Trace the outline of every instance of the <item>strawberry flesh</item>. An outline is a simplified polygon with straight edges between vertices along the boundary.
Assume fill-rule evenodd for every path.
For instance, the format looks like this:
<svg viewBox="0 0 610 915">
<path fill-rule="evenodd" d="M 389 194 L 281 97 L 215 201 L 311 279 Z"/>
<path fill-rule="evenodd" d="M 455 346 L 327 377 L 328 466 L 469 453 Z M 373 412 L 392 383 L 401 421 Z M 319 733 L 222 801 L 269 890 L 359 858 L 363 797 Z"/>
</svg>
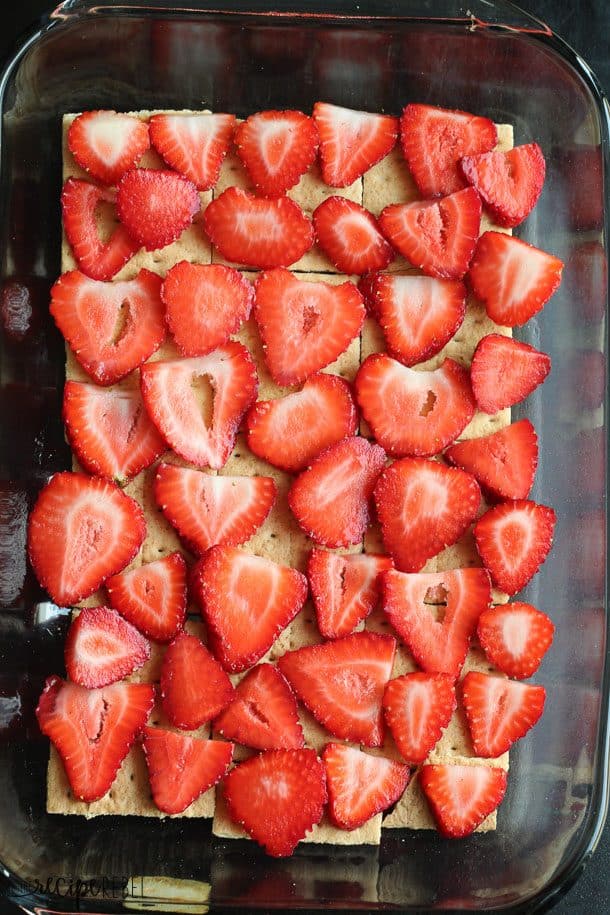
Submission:
<svg viewBox="0 0 610 915">
<path fill-rule="evenodd" d="M 346 274 L 362 274 L 368 271 L 381 270 L 387 267 L 394 257 L 395 253 L 382 234 L 373 215 L 357 203 L 340 196 L 332 196 L 323 201 L 313 213 L 313 221 L 318 244 L 339 271 Z"/>
<path fill-rule="evenodd" d="M 253 114 L 237 127 L 235 142 L 238 154 L 258 194 L 267 197 L 279 197 L 295 185 L 314 162 L 318 148 L 318 134 L 314 121 L 300 111 L 290 110 L 280 111 L 270 110 Z"/>
<path fill-rule="evenodd" d="M 192 222 L 200 207 L 200 199 L 196 186 L 186 178 L 172 171 L 138 168 L 125 173 L 119 182 L 117 189 L 117 211 L 119 218 L 132 238 L 148 251 L 162 248 L 174 242 Z"/>
<path fill-rule="evenodd" d="M 383 705 L 385 721 L 402 756 L 411 765 L 419 765 L 424 762 L 437 743 L 448 724 L 456 707 L 456 700 L 454 682 L 450 675 L 442 673 L 427 673 L 417 672 L 406 674 L 389 681 L 384 692 Z"/>
<path fill-rule="evenodd" d="M 527 419 L 523 419 L 488 436 L 457 443 L 447 449 L 444 456 L 453 464 L 472 474 L 486 491 L 500 499 L 526 499 L 533 484 L 538 461 L 538 439 L 532 423 Z"/>
<path fill-rule="evenodd" d="M 545 380 L 551 369 L 551 358 L 528 344 L 497 334 L 490 334 L 482 339 L 477 346 L 473 358 L 471 368 L 471 381 L 474 395 L 480 409 L 487 413 L 492 414 L 518 403 L 526 398 Z"/>
<path fill-rule="evenodd" d="M 169 642 L 175 637 L 184 624 L 187 598 L 187 570 L 185 561 L 180 553 L 176 552 L 162 558 L 108 578 L 105 584 L 111 606 L 147 637 L 158 642 Z"/>
<path fill-rule="evenodd" d="M 160 681 L 160 690 L 163 709 L 170 723 L 179 728 L 186 730 L 194 730 L 217 716 L 233 698 L 234 692 L 233 687 L 227 675 L 220 665 L 196 636 L 181 631 L 169 645 L 163 657 Z"/>
<path fill-rule="evenodd" d="M 140 119 L 110 110 L 97 110 L 82 113 L 73 120 L 68 129 L 67 138 L 68 146 L 77 163 L 94 178 L 107 185 L 115 185 L 124 173 L 135 166 L 150 146 L 148 125 Z"/>
<path fill-rule="evenodd" d="M 367 618 L 376 606 L 380 598 L 379 579 L 380 573 L 394 567 L 390 556 L 368 554 L 352 554 L 342 555 L 314 548 L 309 555 L 307 574 L 320 632 L 323 638 L 332 639 L 350 634 L 360 622 Z"/>
<path fill-rule="evenodd" d="M 503 769 L 479 764 L 467 765 L 427 765 L 422 768 L 419 775 L 420 783 L 436 821 L 439 832 L 447 838 L 463 838 L 473 833 L 494 810 L 499 806 L 505 795 L 507 783 L 507 774 Z"/>
<path fill-rule="evenodd" d="M 88 688 L 103 687 L 129 676 L 150 658 L 150 645 L 140 633 L 114 610 L 106 607 L 84 608 L 72 622 L 66 638 L 65 649 L 66 672 L 73 682 Z"/>
<path fill-rule="evenodd" d="M 479 620 L 477 634 L 479 641 L 491 663 L 508 676 L 518 679 L 527 679 L 535 673 L 552 642 L 555 628 L 551 620 L 546 614 L 529 604 L 520 602 L 513 602 L 508 604 L 491 607 L 484 611 Z"/>
<path fill-rule="evenodd" d="M 485 758 L 496 758 L 503 754 L 535 725 L 543 713 L 546 694 L 543 686 L 521 683 L 471 670 L 464 678 L 461 685 L 463 704 L 475 752 L 479 756 Z"/>
<path fill-rule="evenodd" d="M 465 178 L 477 191 L 498 225 L 505 227 L 516 227 L 530 214 L 537 202 L 544 183 L 546 167 L 544 157 L 538 144 L 532 143 L 516 147 L 506 152 L 494 151 L 473 156 L 465 156 L 459 164 Z"/>
<path fill-rule="evenodd" d="M 375 815 L 387 809 L 401 797 L 409 781 L 410 775 L 409 767 L 397 761 L 379 756 L 371 756 L 354 747 L 329 742 L 324 749 L 323 758 L 326 774 L 330 818 L 340 829 L 351 830 L 361 827 Z"/>
<path fill-rule="evenodd" d="M 155 114 L 150 120 L 150 137 L 153 146 L 169 167 L 178 172 L 190 181 L 201 191 L 210 190 L 217 182 L 222 164 L 232 139 L 235 128 L 235 116 L 230 114 L 208 113 L 190 114 Z"/>
<path fill-rule="evenodd" d="M 323 102 L 316 102 L 313 109 L 313 117 L 318 129 L 320 141 L 320 160 L 323 179 L 326 184 L 335 187 L 346 187 L 352 184 L 374 165 L 383 159 L 394 147 L 398 134 L 398 119 L 391 116 L 349 109 Z"/>
</svg>

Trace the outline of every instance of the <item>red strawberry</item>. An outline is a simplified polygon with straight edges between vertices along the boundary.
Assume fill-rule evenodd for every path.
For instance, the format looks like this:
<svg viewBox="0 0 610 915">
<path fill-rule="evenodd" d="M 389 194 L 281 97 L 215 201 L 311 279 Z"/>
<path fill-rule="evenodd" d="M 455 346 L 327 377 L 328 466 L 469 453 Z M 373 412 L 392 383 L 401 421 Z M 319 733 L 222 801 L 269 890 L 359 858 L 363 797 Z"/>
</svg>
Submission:
<svg viewBox="0 0 610 915">
<path fill-rule="evenodd" d="M 506 152 L 493 151 L 473 156 L 467 156 L 462 159 L 460 165 L 464 177 L 477 191 L 497 224 L 506 227 L 515 227 L 527 217 L 536 204 L 543 187 L 546 167 L 544 157 L 538 144 L 533 143 L 516 147 Z"/>
<path fill-rule="evenodd" d="M 563 261 L 518 239 L 500 232 L 489 231 L 482 234 L 478 242 L 470 268 L 468 277 L 474 293 L 483 303 L 490 318 L 498 324 L 512 327 L 525 324 L 531 317 L 540 311 L 560 285 Z"/>
<path fill-rule="evenodd" d="M 220 665 L 196 636 L 181 631 L 169 645 L 164 655 L 161 669 L 160 688 L 163 709 L 168 719 L 174 726 L 187 730 L 194 730 L 217 716 L 233 698 L 234 689 L 227 675 Z"/>
<path fill-rule="evenodd" d="M 330 819 L 341 829 L 352 830 L 361 826 L 377 814 L 385 810 L 397 801 L 404 792 L 410 777 L 409 767 L 397 761 L 380 756 L 369 755 L 356 748 L 336 743 L 328 743 L 323 752 L 328 791 Z"/>
<path fill-rule="evenodd" d="M 312 119 L 301 112 L 292 110 L 282 111 L 271 110 L 253 114 L 238 126 L 235 138 L 237 151 L 258 193 L 267 197 L 279 197 L 296 184 L 314 162 L 318 147 L 318 136 L 316 126 Z"/>
<path fill-rule="evenodd" d="M 261 273 L 257 280 L 254 313 L 265 349 L 265 360 L 274 381 L 280 385 L 293 385 L 301 383 L 314 373 L 335 361 L 360 332 L 365 315 L 361 294 L 353 283 L 347 282 L 337 286 L 322 282 L 310 282 L 299 279 L 284 268 Z"/>
<path fill-rule="evenodd" d="M 77 799 L 90 803 L 100 798 L 110 789 L 119 768 L 140 730 L 144 727 L 154 703 L 154 687 L 150 684 L 119 683 L 92 691 L 55 676 L 51 676 L 47 680 L 36 710 L 39 725 L 43 733 L 51 739 L 62 759 L 73 794 Z"/>
<path fill-rule="evenodd" d="M 481 496 L 479 487 L 473 476 L 461 470 L 447 467 L 440 463 L 417 458 L 404 458 L 386 468 L 379 477 L 374 494 L 378 517 L 381 525 L 384 544 L 399 570 L 407 572 L 418 572 L 427 561 L 447 546 L 457 542 L 475 519 L 479 508 Z"/>
<path fill-rule="evenodd" d="M 155 114 L 150 120 L 150 137 L 153 146 L 168 165 L 191 181 L 201 192 L 213 188 L 219 177 L 220 169 L 232 139 L 235 127 L 235 116 L 231 114 L 190 113 L 186 114 Z"/>
<path fill-rule="evenodd" d="M 382 235 L 372 214 L 362 206 L 341 196 L 332 196 L 323 201 L 313 213 L 313 221 L 318 243 L 329 259 L 339 271 L 348 274 L 362 274 L 367 271 L 384 269 L 393 259 L 395 255 L 391 247 Z"/>
<path fill-rule="evenodd" d="M 470 671 L 464 678 L 461 685 L 464 708 L 475 751 L 478 756 L 486 758 L 496 758 L 505 752 L 537 723 L 543 712 L 546 694 L 544 686 L 525 684 L 478 672 Z"/>
<path fill-rule="evenodd" d="M 227 546 L 216 546 L 211 548 L 193 569 L 192 582 L 193 593 L 199 604 L 210 635 L 210 647 L 226 669 L 233 672 L 242 671 L 256 663 L 269 649 L 282 630 L 290 623 L 302 607 L 307 595 L 306 577 L 296 570 L 282 566 L 270 560 L 245 553 L 236 548 Z"/>
<path fill-rule="evenodd" d="M 484 765 L 446 765 L 425 765 L 420 772 L 420 783 L 429 803 L 441 834 L 448 838 L 463 838 L 474 832 L 481 824 L 499 805 L 504 797 L 507 784 L 507 773 L 501 768 Z"/>
<path fill-rule="evenodd" d="M 369 272 L 362 276 L 357 284 L 358 288 L 361 293 L 366 310 L 368 315 L 375 317 L 376 302 L 375 301 L 375 286 L 378 275 L 376 272 Z"/>
<path fill-rule="evenodd" d="M 108 110 L 87 111 L 77 116 L 70 125 L 67 136 L 68 147 L 78 164 L 96 179 L 107 185 L 115 185 L 123 173 L 135 166 L 150 146 L 148 125 L 144 121 L 129 115 Z"/>
<path fill-rule="evenodd" d="M 471 368 L 471 380 L 473 392 L 479 407 L 484 411 L 491 414 L 520 402 L 528 396 L 545 380 L 551 369 L 551 358 L 528 344 L 497 334 L 490 334 L 482 339 L 477 346 L 473 358 Z"/>
<path fill-rule="evenodd" d="M 54 475 L 40 493 L 29 518 L 28 531 L 28 550 L 29 558 L 40 584 L 48 591 L 53 601 L 60 606 L 73 605 L 96 591 L 106 578 L 122 570 L 136 555 L 145 537 L 146 527 L 142 510 L 134 500 L 127 496 L 114 484 L 97 477 L 89 477 L 81 473 L 62 472 Z"/>
<path fill-rule="evenodd" d="M 186 564 L 181 554 L 176 552 L 159 559 L 111 577 L 107 580 L 105 585 L 111 606 L 120 612 L 122 616 L 149 638 L 159 642 L 168 642 L 175 637 L 185 620 L 187 595 L 187 573 Z"/>
<path fill-rule="evenodd" d="M 266 751 L 237 765 L 228 774 L 224 783 L 224 796 L 231 819 L 245 829 L 252 838 L 264 847 L 268 854 L 274 857 L 288 856 L 309 830 L 321 820 L 327 797 L 323 764 L 312 749 Z"/>
<path fill-rule="evenodd" d="M 325 183 L 334 187 L 347 187 L 387 155 L 395 145 L 398 134 L 398 119 L 387 115 L 366 112 L 349 109 L 323 102 L 316 102 L 313 109 L 313 117 L 318 129 L 320 141 L 320 155 L 322 175 Z"/>
<path fill-rule="evenodd" d="M 446 359 L 437 369 L 424 371 L 408 368 L 385 354 L 377 353 L 368 357 L 361 366 L 355 380 L 356 399 L 379 444 L 390 454 L 396 456 L 408 455 L 427 456 L 435 455 L 458 437 L 473 417 L 476 407 L 467 370 L 452 359 Z"/>
<path fill-rule="evenodd" d="M 257 378 L 255 365 L 246 347 L 237 342 L 230 341 L 206 356 L 147 363 L 141 368 L 141 391 L 148 413 L 161 434 L 175 452 L 197 466 L 219 469 L 225 464 L 232 450 L 238 427 L 245 412 L 256 398 Z"/>
<path fill-rule="evenodd" d="M 72 681 L 88 688 L 104 687 L 128 676 L 143 665 L 150 657 L 150 646 L 146 639 L 114 610 L 106 607 L 84 608 L 70 625 L 65 644 L 65 661 L 67 674 Z"/>
<path fill-rule="evenodd" d="M 248 266 L 265 269 L 289 265 L 297 261 L 311 248 L 314 238 L 312 223 L 293 200 L 283 196 L 276 199 L 262 199 L 236 187 L 229 187 L 209 204 L 203 215 L 205 231 L 222 256 L 228 260 Z"/>
<path fill-rule="evenodd" d="M 309 646 L 285 653 L 279 660 L 278 665 L 282 673 L 286 676 L 299 698 L 312 714 L 333 736 L 372 747 L 383 745 L 383 731 L 382 699 L 385 686 L 391 675 L 396 646 L 395 638 L 366 631 L 362 631 L 328 642 Z"/>
<path fill-rule="evenodd" d="M 408 647 L 419 666 L 429 672 L 447 674 L 454 679 L 458 677 L 464 662 L 470 641 L 475 632 L 480 615 L 489 606 L 491 599 L 489 577 L 485 569 L 465 568 L 430 574 L 407 574 L 390 570 L 382 576 L 383 610 L 398 634 Z M 442 599 L 442 611 L 437 619 L 427 603 Z"/>
<path fill-rule="evenodd" d="M 488 436 L 457 443 L 447 449 L 445 456 L 451 463 L 460 467 L 473 475 L 481 485 L 493 495 L 501 499 L 526 499 L 533 484 L 538 461 L 538 441 L 534 427 L 528 419 L 523 419 Z"/>
<path fill-rule="evenodd" d="M 68 440 L 80 464 L 89 472 L 111 480 L 125 482 L 153 463 L 156 458 L 166 450 L 166 445 L 147 415 L 139 390 L 102 389 L 95 385 L 71 381 L 67 381 L 64 389 L 63 414 Z"/>
<path fill-rule="evenodd" d="M 213 476 L 193 469 L 162 463 L 158 467 L 154 482 L 155 500 L 169 521 L 176 529 L 188 549 L 196 555 L 201 555 L 212 546 L 219 544 L 236 546 L 247 541 L 263 523 L 274 503 L 276 496 L 276 486 L 272 478 L 259 476 L 244 477 L 230 476 Z"/>
<path fill-rule="evenodd" d="M 324 449 L 345 437 L 354 435 L 357 428 L 357 414 L 351 393 L 350 385 L 340 377 L 326 373 L 316 373 L 306 380 L 301 391 L 268 401 L 259 401 L 251 407 L 246 417 L 247 443 L 253 453 L 277 467 L 292 473 L 302 471 Z"/>
<path fill-rule="evenodd" d="M 317 549 L 310 552 L 307 572 L 319 629 L 323 637 L 331 639 L 347 635 L 362 621 L 368 617 L 379 601 L 379 574 L 393 567 L 392 559 L 388 556 L 365 554 L 355 554 L 341 555 Z"/>
<path fill-rule="evenodd" d="M 423 197 L 452 194 L 467 185 L 458 165 L 463 156 L 487 153 L 493 149 L 497 141 L 496 127 L 491 120 L 462 111 L 445 109 L 423 104 L 409 104 L 404 108 L 400 123 L 400 134 L 402 150 L 413 177 Z"/>
<path fill-rule="evenodd" d="M 297 702 L 287 681 L 278 669 L 270 664 L 260 664 L 249 671 L 236 688 L 232 701 L 216 720 L 214 724 L 214 729 L 224 737 L 258 750 L 285 749 L 298 749 L 304 746 L 303 732 L 298 717 Z"/>
<path fill-rule="evenodd" d="M 383 708 L 386 723 L 403 758 L 411 765 L 419 765 L 425 761 L 431 750 L 435 747 L 448 724 L 456 707 L 456 700 L 454 682 L 450 675 L 442 673 L 418 673 L 406 674 L 388 682 L 383 696 Z"/>
<path fill-rule="evenodd" d="M 536 672 L 545 654 L 552 642 L 555 628 L 552 621 L 546 614 L 527 603 L 514 602 L 508 604 L 491 607 L 484 611 L 479 620 L 477 632 L 479 641 L 490 661 L 508 676 L 520 679 L 527 679 Z"/>
<path fill-rule="evenodd" d="M 531 579 L 545 560 L 551 548 L 556 518 L 554 509 L 526 500 L 516 500 L 500 504 L 488 510 L 475 525 L 474 534 L 479 553 L 496 586 L 511 595 L 521 590 Z"/>
<path fill-rule="evenodd" d="M 149 252 L 166 246 L 175 241 L 190 224 L 200 208 L 200 199 L 196 187 L 191 181 L 172 171 L 140 168 L 129 171 L 120 179 L 117 189 L 117 211 L 119 218 L 131 236 Z"/>
<path fill-rule="evenodd" d="M 227 341 L 231 335 L 237 332 L 243 322 L 249 318 L 254 296 L 254 288 L 236 269 L 217 264 L 193 264 L 182 260 L 168 271 L 162 286 L 161 296 L 166 308 L 168 326 L 181 353 L 185 356 L 204 355 Z"/>
<path fill-rule="evenodd" d="M 180 814 L 202 794 L 222 779 L 228 770 L 232 759 L 233 744 L 222 741 L 200 739 L 160 728 L 146 727 L 143 733 L 143 746 L 154 804 L 163 812 L 170 815 Z"/>
<path fill-rule="evenodd" d="M 461 281 L 411 275 L 377 274 L 371 282 L 371 295 L 374 313 L 383 331 L 389 354 L 407 366 L 422 362 L 437 354 L 453 336 L 462 324 L 465 313 L 466 289 Z"/>
<path fill-rule="evenodd" d="M 114 203 L 115 197 L 114 193 L 85 181 L 68 177 L 63 187 L 61 198 L 64 230 L 79 268 L 84 274 L 96 280 L 110 280 L 140 248 L 139 244 L 131 238 L 124 226 L 118 224 L 109 239 L 102 242 L 95 216 L 97 207 L 101 202 Z"/>
<path fill-rule="evenodd" d="M 383 449 L 361 437 L 351 437 L 343 440 L 323 451 L 293 483 L 288 494 L 289 505 L 301 527 L 317 543 L 332 547 L 342 547 L 360 542 L 370 519 L 369 505 L 375 483 L 385 463 L 385 454 Z"/>
<path fill-rule="evenodd" d="M 425 274 L 441 278 L 458 279 L 464 276 L 472 259 L 479 234 L 481 214 L 481 201 L 474 188 L 466 188 L 451 195 L 436 200 L 420 201 L 404 204 L 391 204 L 383 210 L 379 218 L 380 227 L 390 242 L 413 266 L 421 268 Z"/>
<path fill-rule="evenodd" d="M 51 314 L 83 368 L 100 385 L 110 385 L 124 377 L 139 366 L 159 348 L 166 335 L 163 306 L 160 298 L 161 278 L 156 274 L 143 268 L 133 280 L 105 283 L 89 278 L 78 271 L 64 272 L 51 289 Z"/>
</svg>

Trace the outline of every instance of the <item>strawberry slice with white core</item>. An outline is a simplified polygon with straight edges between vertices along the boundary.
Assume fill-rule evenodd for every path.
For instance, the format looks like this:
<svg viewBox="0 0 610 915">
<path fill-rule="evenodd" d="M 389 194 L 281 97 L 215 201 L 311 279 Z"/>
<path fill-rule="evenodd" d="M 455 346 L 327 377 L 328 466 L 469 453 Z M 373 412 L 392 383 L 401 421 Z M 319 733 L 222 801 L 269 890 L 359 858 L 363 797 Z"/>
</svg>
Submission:
<svg viewBox="0 0 610 915">
<path fill-rule="evenodd" d="M 465 156 L 460 163 L 461 170 L 466 179 L 477 191 L 497 224 L 506 227 L 516 227 L 530 214 L 537 202 L 544 183 L 546 167 L 543 153 L 536 142 L 512 148 L 506 152 L 495 151 L 473 156 Z"/>
<path fill-rule="evenodd" d="M 304 382 L 308 377 L 336 360 L 360 332 L 366 315 L 361 294 L 353 283 L 347 282 L 337 285 L 321 282 L 309 282 L 298 278 L 288 270 L 280 268 L 262 273 L 256 283 L 254 314 L 264 346 L 265 360 L 274 381 L 279 385 L 294 385 Z"/>
<path fill-rule="evenodd" d="M 183 625 L 186 613 L 187 591 L 187 567 L 181 553 L 175 552 L 165 557 L 111 577 L 105 583 L 110 603 L 123 617 L 150 639 L 160 642 L 169 642 Z"/>
<path fill-rule="evenodd" d="M 329 812 L 331 820 L 341 829 L 352 830 L 362 826 L 374 816 L 390 807 L 402 796 L 410 778 L 409 767 L 397 761 L 380 756 L 373 756 L 343 744 L 328 743 L 323 753 L 329 799 Z"/>
<path fill-rule="evenodd" d="M 384 693 L 383 702 L 385 721 L 403 758 L 411 765 L 419 765 L 425 761 L 431 751 L 435 747 L 448 724 L 456 707 L 456 698 L 453 678 L 447 674 L 418 672 L 406 674 L 388 682 Z"/>
<path fill-rule="evenodd" d="M 318 129 L 320 141 L 320 156 L 322 175 L 325 183 L 334 187 L 345 187 L 350 185 L 381 160 L 393 149 L 398 136 L 398 119 L 392 116 L 349 109 L 323 102 L 316 102 L 313 109 L 313 117 Z"/>
<path fill-rule="evenodd" d="M 185 730 L 194 730 L 217 716 L 234 697 L 234 689 L 227 675 L 216 659 L 197 637 L 182 630 L 169 645 L 163 657 L 160 680 L 160 691 L 163 710 L 172 725 Z"/>
<path fill-rule="evenodd" d="M 479 620 L 477 634 L 480 643 L 490 661 L 508 676 L 520 679 L 527 679 L 535 673 L 552 642 L 555 628 L 552 621 L 546 614 L 529 604 L 520 602 L 514 602 L 504 605 L 491 607 L 484 611 Z"/>
<path fill-rule="evenodd" d="M 476 631 L 479 617 L 491 602 L 490 582 L 486 569 L 466 568 L 437 573 L 421 574 L 408 574 L 392 571 L 384 573 L 382 578 L 383 610 L 395 630 L 408 647 L 419 666 L 428 673 L 444 673 L 455 679 L 461 671 L 471 639 Z"/>
<path fill-rule="evenodd" d="M 173 243 L 192 222 L 200 207 L 200 198 L 196 187 L 192 182 L 173 171 L 138 168 L 125 173 L 117 185 L 117 212 L 120 220 L 134 239 L 149 252 Z"/>
<path fill-rule="evenodd" d="M 473 833 L 494 810 L 499 806 L 505 795 L 507 783 L 507 773 L 501 768 L 478 764 L 466 765 L 425 765 L 420 771 L 419 778 L 421 786 L 429 803 L 440 833 L 448 838 L 463 838 Z"/>
<path fill-rule="evenodd" d="M 314 548 L 309 555 L 307 574 L 320 632 L 324 638 L 337 638 L 351 633 L 359 623 L 368 617 L 377 604 L 380 596 L 379 575 L 394 566 L 389 556 L 369 554 L 352 554 L 342 555 Z"/>
<path fill-rule="evenodd" d="M 150 136 L 153 147 L 170 167 L 187 178 L 201 191 L 212 189 L 218 180 L 221 166 L 233 137 L 236 119 L 232 114 L 211 113 L 189 114 L 155 114 L 150 120 Z"/>
<path fill-rule="evenodd" d="M 95 385 L 72 381 L 67 381 L 64 389 L 63 414 L 68 440 L 81 466 L 89 472 L 107 479 L 124 483 L 149 465 L 166 450 L 166 444 L 147 415 L 139 390 L 102 389 Z"/>
<path fill-rule="evenodd" d="M 543 686 L 520 683 L 495 676 L 472 671 L 464 677 L 461 685 L 464 708 L 475 752 L 479 756 L 485 758 L 496 758 L 507 751 L 535 725 L 543 713 L 546 693 Z"/>
<path fill-rule="evenodd" d="M 317 242 L 337 269 L 344 274 L 362 274 L 368 271 L 385 269 L 394 258 L 395 253 L 382 234 L 373 215 L 362 206 L 341 196 L 332 196 L 323 201 L 313 213 L 313 219 Z"/>
<path fill-rule="evenodd" d="M 186 460 L 200 467 L 222 468 L 231 453 L 239 425 L 245 412 L 256 398 L 257 378 L 255 365 L 246 347 L 237 342 L 230 341 L 206 356 L 187 359 L 146 363 L 141 370 L 141 390 L 148 414 L 163 437 L 174 451 Z"/>
<path fill-rule="evenodd" d="M 377 441 L 389 454 L 399 457 L 404 455 L 425 456 L 435 455 L 457 438 L 473 417 L 476 407 L 468 372 L 456 361 L 447 358 L 437 369 L 427 371 L 412 369 L 384 354 L 376 353 L 368 357 L 361 366 L 355 380 L 356 400 Z"/>
<path fill-rule="evenodd" d="M 129 115 L 110 110 L 87 111 L 77 116 L 69 126 L 67 137 L 68 146 L 77 163 L 94 178 L 107 185 L 115 185 L 124 173 L 135 166 L 150 146 L 149 131 L 147 123 Z"/>
<path fill-rule="evenodd" d="M 65 649 L 66 672 L 72 681 L 88 688 L 103 687 L 127 677 L 144 664 L 150 658 L 150 645 L 140 633 L 114 610 L 106 607 L 84 608 L 72 622 L 66 638 Z"/>
<path fill-rule="evenodd" d="M 471 381 L 474 395 L 480 409 L 487 413 L 492 414 L 518 403 L 526 398 L 545 380 L 551 369 L 551 360 L 548 355 L 527 344 L 499 334 L 490 334 L 480 341 L 474 353 L 471 368 Z"/>
<path fill-rule="evenodd" d="M 122 570 L 136 555 L 146 535 L 145 520 L 140 506 L 115 485 L 100 478 L 77 473 L 63 472 L 54 475 L 40 493 L 30 515 L 28 527 L 28 555 L 40 584 L 48 591 L 53 601 L 60 606 L 74 605 L 97 590 L 106 578 Z"/>
<path fill-rule="evenodd" d="M 237 127 L 235 142 L 238 154 L 259 194 L 266 197 L 279 197 L 295 185 L 314 162 L 318 148 L 318 134 L 314 121 L 300 111 L 290 110 L 281 111 L 271 110 L 253 114 Z"/>
<path fill-rule="evenodd" d="M 166 335 L 163 305 L 160 298 L 161 278 L 154 273 L 143 268 L 134 279 L 107 283 L 91 279 L 78 271 L 65 272 L 52 287 L 50 311 L 58 327 L 85 371 L 99 385 L 109 385 L 115 383 L 138 367 L 158 349 Z"/>
<path fill-rule="evenodd" d="M 471 473 L 488 492 L 500 499 L 526 499 L 533 484 L 538 461 L 538 441 L 534 427 L 528 419 L 523 419 L 488 436 L 457 443 L 447 449 L 444 456 L 453 464 Z"/>
<path fill-rule="evenodd" d="M 63 680 L 55 675 L 47 679 L 36 710 L 37 719 L 42 732 L 51 739 L 61 757 L 74 797 L 89 804 L 105 795 L 112 785 L 121 764 L 138 734 L 145 725 L 154 703 L 154 688 L 152 684 L 119 683 L 93 690 Z"/>
<path fill-rule="evenodd" d="M 474 293 L 483 303 L 490 318 L 498 324 L 512 327 L 522 325 L 540 311 L 560 285 L 563 265 L 560 259 L 521 240 L 499 232 L 489 231 L 482 234 L 477 245 L 468 275 L 469 281 Z"/>
</svg>

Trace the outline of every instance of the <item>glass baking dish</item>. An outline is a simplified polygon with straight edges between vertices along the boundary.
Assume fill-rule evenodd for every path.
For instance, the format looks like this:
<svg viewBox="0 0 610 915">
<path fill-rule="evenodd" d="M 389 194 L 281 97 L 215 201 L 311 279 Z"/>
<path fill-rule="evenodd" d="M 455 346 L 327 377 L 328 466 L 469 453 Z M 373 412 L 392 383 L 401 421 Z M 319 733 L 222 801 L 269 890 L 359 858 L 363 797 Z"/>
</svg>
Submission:
<svg viewBox="0 0 610 915">
<path fill-rule="evenodd" d="M 0 911 L 50 912 L 203 911 L 208 898 L 216 910 L 258 908 L 421 911 L 533 911 L 547 906 L 573 882 L 599 839 L 608 803 L 608 683 L 606 601 L 607 214 L 608 106 L 587 66 L 543 25 L 507 3 L 376 0 L 291 4 L 275 2 L 273 14 L 256 0 L 179 8 L 163 3 L 66 1 L 26 40 L 6 66 L 1 79 L 0 266 L 2 326 L 0 388 Z M 454 843 L 427 832 L 386 831 L 380 849 L 300 846 L 292 859 L 267 859 L 253 843 L 213 840 L 208 821 L 47 816 L 44 795 L 48 744 L 39 734 L 32 711 L 45 676 L 62 670 L 62 643 L 68 613 L 50 604 L 25 566 L 25 517 L 34 495 L 52 472 L 70 466 L 60 419 L 64 346 L 48 315 L 48 293 L 60 264 L 61 113 L 94 108 L 208 108 L 245 115 L 268 107 L 309 109 L 318 97 L 355 108 L 396 112 L 409 100 L 465 109 L 514 125 L 516 143 L 538 140 L 547 156 L 547 179 L 541 201 L 517 234 L 563 258 L 566 266 L 562 287 L 545 310 L 519 336 L 552 354 L 553 374 L 525 405 L 541 440 L 541 459 L 533 498 L 555 507 L 559 520 L 554 551 L 524 596 L 551 614 L 557 626 L 556 640 L 536 679 L 548 687 L 547 709 L 539 726 L 511 752 L 509 788 L 496 831 Z"/>
</svg>

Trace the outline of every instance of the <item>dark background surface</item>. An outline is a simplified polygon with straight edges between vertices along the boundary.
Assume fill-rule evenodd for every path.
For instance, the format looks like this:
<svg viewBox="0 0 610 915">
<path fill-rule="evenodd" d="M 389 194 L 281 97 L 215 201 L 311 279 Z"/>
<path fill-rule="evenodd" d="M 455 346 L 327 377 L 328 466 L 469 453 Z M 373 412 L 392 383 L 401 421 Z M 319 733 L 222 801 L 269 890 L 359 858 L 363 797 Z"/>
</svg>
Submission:
<svg viewBox="0 0 610 915">
<path fill-rule="evenodd" d="M 521 7 L 542 19 L 574 48 L 589 64 L 597 75 L 606 92 L 610 94 L 610 0 L 522 0 Z M 554 915 L 605 915 L 610 912 L 610 821 L 595 853 L 579 880 L 553 909 Z M 2 26 L 0 30 L 0 61 L 15 46 L 21 34 L 43 14 L 53 7 L 50 0 L 9 0 L 3 6 Z"/>
</svg>

